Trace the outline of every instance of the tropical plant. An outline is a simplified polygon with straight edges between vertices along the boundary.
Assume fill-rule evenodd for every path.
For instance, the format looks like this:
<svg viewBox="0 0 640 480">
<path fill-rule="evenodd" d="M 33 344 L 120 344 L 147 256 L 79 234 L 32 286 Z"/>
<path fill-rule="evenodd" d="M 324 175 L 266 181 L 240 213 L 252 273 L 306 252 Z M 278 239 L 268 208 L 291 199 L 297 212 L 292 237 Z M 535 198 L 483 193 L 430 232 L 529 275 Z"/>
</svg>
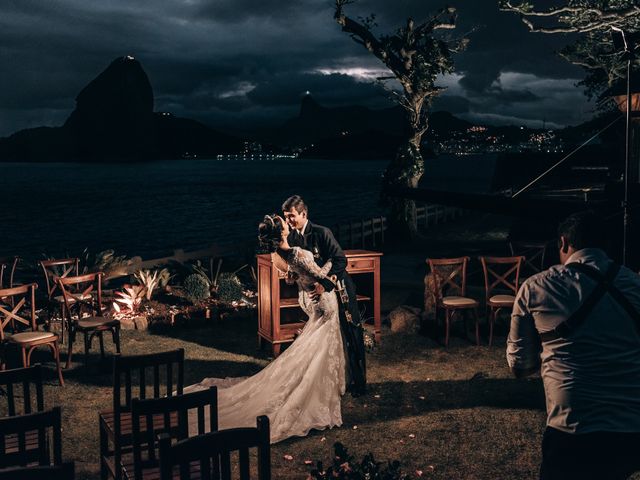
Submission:
<svg viewBox="0 0 640 480">
<path fill-rule="evenodd" d="M 349 454 L 347 449 L 341 442 L 335 442 L 334 447 L 335 454 L 332 465 L 324 470 L 322 462 L 318 461 L 315 468 L 309 473 L 309 478 L 317 480 L 328 480 L 332 479 L 353 480 L 411 480 L 411 476 L 402 472 L 399 461 L 376 462 L 372 453 L 366 454 L 361 462 L 354 462 L 353 456 Z"/>
<path fill-rule="evenodd" d="M 140 285 L 144 286 L 146 290 L 145 295 L 147 301 L 151 300 L 152 295 L 154 290 L 159 286 L 159 270 L 154 270 L 153 272 L 149 270 L 140 270 L 136 272 L 135 271 L 134 276 Z"/>
<path fill-rule="evenodd" d="M 108 279 L 116 277 L 128 275 L 132 261 L 123 255 L 120 256 L 115 254 L 114 250 L 106 250 L 96 254 L 93 264 L 88 270 L 95 272 L 100 271 L 104 273 L 104 278 L 108 280 Z"/>
<path fill-rule="evenodd" d="M 241 300 L 243 295 L 243 287 L 238 277 L 235 273 L 228 272 L 224 272 L 220 274 L 218 281 L 217 294 L 219 299 L 224 302 L 229 303 Z"/>
<path fill-rule="evenodd" d="M 429 125 L 429 111 L 432 101 L 444 89 L 434 84 L 439 75 L 453 72 L 452 54 L 466 49 L 467 38 L 447 38 L 437 32 L 454 29 L 456 25 L 456 9 L 452 7 L 441 8 L 420 24 L 409 18 L 404 26 L 391 35 L 376 35 L 373 30 L 377 26 L 374 15 L 357 21 L 345 14 L 344 7 L 356 0 L 335 0 L 334 19 L 356 43 L 361 45 L 382 62 L 389 71 L 390 76 L 378 78 L 378 81 L 396 80 L 402 87 L 401 91 L 392 91 L 395 100 L 405 110 L 408 135 L 384 173 L 384 183 L 386 187 L 415 188 L 424 172 L 424 161 L 420 151 L 422 138 Z M 415 237 L 417 233 L 417 215 L 415 201 L 394 198 L 389 200 L 391 209 L 389 217 L 390 227 L 397 238 Z"/>
<path fill-rule="evenodd" d="M 144 285 L 129 285 L 127 284 L 123 286 L 123 291 L 119 291 L 115 292 L 115 296 L 117 297 L 113 303 L 114 310 L 118 313 L 137 313 L 146 294 L 146 289 Z"/>
<path fill-rule="evenodd" d="M 210 286 L 208 278 L 198 273 L 194 273 L 187 276 L 184 281 L 183 286 L 186 298 L 192 303 L 195 304 L 210 297 Z"/>
<path fill-rule="evenodd" d="M 158 278 L 158 286 L 162 289 L 163 289 L 167 287 L 170 281 L 175 275 L 172 275 L 168 268 L 164 268 L 163 269 L 159 271 Z"/>
</svg>

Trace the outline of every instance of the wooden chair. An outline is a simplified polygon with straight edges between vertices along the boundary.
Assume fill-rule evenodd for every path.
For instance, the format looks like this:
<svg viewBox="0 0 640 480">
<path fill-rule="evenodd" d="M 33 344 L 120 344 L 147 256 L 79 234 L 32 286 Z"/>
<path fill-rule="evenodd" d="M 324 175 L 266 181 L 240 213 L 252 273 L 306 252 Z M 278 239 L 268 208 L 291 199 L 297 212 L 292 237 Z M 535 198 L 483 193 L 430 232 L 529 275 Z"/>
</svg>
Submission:
<svg viewBox="0 0 640 480">
<path fill-rule="evenodd" d="M 60 384 L 64 385 L 59 356 L 58 335 L 52 332 L 39 331 L 36 324 L 35 301 L 35 290 L 38 284 L 31 284 L 0 290 L 0 298 L 10 299 L 11 306 L 0 306 L 0 340 L 4 347 L 14 345 L 21 349 L 23 367 L 29 367 L 33 350 L 39 346 L 44 345 L 50 348 L 54 357 Z M 10 322 L 19 325 L 25 325 L 31 330 L 6 335 L 5 329 Z M 25 308 L 28 312 L 28 319 L 22 312 Z M 1 362 L 4 369 L 4 357 Z"/>
<path fill-rule="evenodd" d="M 101 479 L 104 480 L 111 476 L 118 480 L 122 479 L 122 471 L 120 467 L 122 460 L 122 455 L 131 451 L 132 439 L 132 419 L 131 410 L 133 398 L 146 399 L 149 392 L 151 398 L 170 397 L 176 395 L 182 395 L 184 384 L 184 349 L 179 349 L 171 351 L 126 357 L 118 355 L 114 357 L 113 410 L 99 413 L 100 435 L 100 447 Z M 137 373 L 137 387 L 132 380 L 132 373 Z M 147 369 L 152 370 L 151 375 L 147 376 Z M 178 375 L 174 383 L 174 373 Z M 147 377 L 151 381 L 147 384 Z M 164 372 L 164 383 L 162 377 Z M 124 390 L 124 399 L 122 394 Z"/>
<path fill-rule="evenodd" d="M 12 288 L 14 285 L 14 280 L 15 274 L 19 260 L 19 256 L 15 256 L 11 257 L 4 257 L 0 258 L 0 288 Z"/>
<path fill-rule="evenodd" d="M 171 436 L 162 433 L 159 440 L 160 448 L 160 480 L 171 480 L 177 478 L 181 480 L 195 479 L 210 480 L 231 480 L 231 452 L 238 451 L 240 480 L 250 480 L 250 471 L 249 448 L 257 448 L 257 480 L 271 480 L 270 438 L 269 419 L 265 416 L 259 416 L 257 420 L 257 428 L 238 428 L 223 430 L 193 437 L 182 440 L 171 446 Z M 174 466 L 179 466 L 179 472 L 174 470 Z"/>
<path fill-rule="evenodd" d="M 0 371 L 0 391 L 7 401 L 7 408 L 2 410 L 9 416 L 21 415 L 44 411 L 44 401 L 41 366 L 39 364 L 26 368 L 20 368 Z M 37 442 L 37 431 L 33 431 L 26 434 L 26 444 L 34 461 L 38 459 Z M 15 436 L 13 440 L 14 445 L 5 444 L 5 448 L 15 449 L 18 440 Z"/>
<path fill-rule="evenodd" d="M 79 276 L 79 258 L 67 258 L 61 259 L 44 260 L 39 262 L 44 274 L 48 303 L 47 308 L 49 322 L 53 316 L 53 311 L 59 308 L 61 316 L 61 333 L 62 341 L 64 344 L 64 335 L 65 319 L 64 310 L 65 306 L 64 302 L 64 298 L 59 288 L 59 283 L 55 280 L 58 278 L 65 278 L 70 275 Z"/>
<path fill-rule="evenodd" d="M 61 412 L 60 407 L 56 407 L 51 410 L 23 415 L 0 418 L 0 468 L 20 466 L 24 468 L 35 461 L 40 466 L 58 465 L 62 464 L 61 443 Z M 34 449 L 37 453 L 35 460 L 33 456 Z"/>
<path fill-rule="evenodd" d="M 9 416 L 15 416 L 21 414 L 28 414 L 34 411 L 44 411 L 44 401 L 41 366 L 38 364 L 33 366 L 25 368 L 20 368 L 0 371 L 0 386 L 7 400 L 7 407 L 6 411 Z M 16 400 L 22 398 L 22 411 L 18 411 L 16 407 Z M 35 390 L 35 395 L 32 395 L 32 389 Z"/>
<path fill-rule="evenodd" d="M 75 480 L 75 467 L 74 462 L 66 462 L 59 465 L 25 467 L 21 467 L 4 470 L 0 470 L 0 480 Z"/>
<path fill-rule="evenodd" d="M 72 358 L 73 346 L 77 333 L 83 333 L 85 356 L 85 364 L 88 364 L 89 351 L 92 345 L 93 338 L 97 335 L 99 340 L 101 357 L 104 358 L 104 349 L 103 332 L 110 332 L 116 348 L 116 352 L 120 354 L 120 321 L 103 316 L 102 297 L 102 272 L 98 272 L 77 276 L 60 277 L 56 279 L 63 297 L 64 305 L 63 311 L 68 333 L 68 354 L 65 368 L 70 368 Z"/>
<path fill-rule="evenodd" d="M 124 478 L 137 480 L 154 479 L 159 478 L 158 445 L 156 439 L 159 434 L 164 433 L 177 440 L 183 440 L 194 434 L 201 435 L 218 430 L 217 389 L 215 386 L 208 389 L 177 396 L 152 399 L 133 399 L 131 411 L 132 416 L 133 456 L 129 462 L 125 457 L 122 464 Z M 197 432 L 189 432 L 189 414 L 196 414 Z M 208 429 L 204 426 L 208 415 Z"/>
<path fill-rule="evenodd" d="M 509 246 L 512 256 L 520 256 L 524 257 L 523 270 L 523 275 L 528 276 L 541 272 L 545 267 L 545 262 L 546 252 L 549 242 L 547 241 L 530 242 L 522 241 L 510 241 Z"/>
<path fill-rule="evenodd" d="M 479 322 L 478 309 L 479 303 L 475 300 L 465 296 L 466 290 L 466 274 L 469 257 L 458 257 L 460 258 L 438 259 L 426 259 L 429 267 L 434 276 L 435 282 L 437 299 L 435 316 L 437 322 L 439 309 L 444 309 L 445 313 L 445 346 L 448 346 L 450 333 L 450 324 L 456 312 L 461 312 L 463 316 L 469 311 L 475 316 L 475 324 L 476 344 L 480 345 L 479 330 Z"/>
<path fill-rule="evenodd" d="M 488 310 L 489 332 L 489 346 L 492 346 L 493 329 L 495 320 L 500 309 L 508 308 L 512 309 L 519 286 L 520 274 L 521 267 L 524 261 L 524 256 L 504 257 L 489 257 L 481 256 L 479 258 L 483 268 L 485 288 L 485 304 Z M 495 290 L 504 291 L 500 294 L 494 294 Z M 504 294 L 505 289 L 508 293 Z"/>
</svg>

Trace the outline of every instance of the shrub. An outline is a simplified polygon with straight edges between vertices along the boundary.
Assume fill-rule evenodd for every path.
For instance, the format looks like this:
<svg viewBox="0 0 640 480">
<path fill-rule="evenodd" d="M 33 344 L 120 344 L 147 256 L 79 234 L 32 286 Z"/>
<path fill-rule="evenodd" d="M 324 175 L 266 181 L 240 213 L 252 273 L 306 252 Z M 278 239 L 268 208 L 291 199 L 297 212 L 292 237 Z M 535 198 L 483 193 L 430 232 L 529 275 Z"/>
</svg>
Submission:
<svg viewBox="0 0 640 480">
<path fill-rule="evenodd" d="M 340 479 L 345 480 L 411 480 L 411 476 L 403 473 L 400 468 L 400 462 L 396 461 L 382 462 L 376 462 L 372 454 L 365 455 L 362 461 L 358 463 L 353 461 L 353 456 L 349 454 L 347 448 L 339 442 L 334 444 L 335 454 L 333 464 L 324 470 L 322 462 L 317 462 L 316 468 L 310 472 L 309 478 L 316 480 Z"/>
<path fill-rule="evenodd" d="M 159 283 L 159 270 L 154 270 L 153 272 L 149 270 L 140 270 L 133 274 L 138 283 L 146 288 L 146 297 L 147 301 L 150 301 L 153 293 Z"/>
<path fill-rule="evenodd" d="M 243 286 L 236 274 L 227 272 L 225 272 L 219 275 L 217 291 L 218 297 L 221 301 L 228 303 L 241 300 L 243 295 Z"/>
<path fill-rule="evenodd" d="M 183 285 L 186 297 L 190 302 L 194 304 L 204 300 L 210 297 L 210 289 L 208 279 L 199 274 L 190 274 L 185 279 Z"/>
<path fill-rule="evenodd" d="M 142 285 L 128 285 L 128 284 L 123 287 L 124 291 L 115 292 L 115 302 L 113 302 L 113 308 L 118 313 L 133 314 L 137 313 L 146 294 L 146 288 Z"/>
</svg>

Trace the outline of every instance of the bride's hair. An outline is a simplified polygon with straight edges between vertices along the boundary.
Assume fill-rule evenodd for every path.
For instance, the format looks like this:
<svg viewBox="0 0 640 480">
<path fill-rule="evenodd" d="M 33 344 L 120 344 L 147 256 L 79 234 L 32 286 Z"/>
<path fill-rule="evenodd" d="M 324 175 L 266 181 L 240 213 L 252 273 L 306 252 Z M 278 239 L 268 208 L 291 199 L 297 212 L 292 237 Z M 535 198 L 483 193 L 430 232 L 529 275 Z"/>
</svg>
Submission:
<svg viewBox="0 0 640 480">
<path fill-rule="evenodd" d="M 259 225 L 259 233 L 258 237 L 261 247 L 270 253 L 272 253 L 276 251 L 282 241 L 283 224 L 281 218 L 279 218 L 277 214 L 272 214 L 270 215 L 265 215 L 264 219 Z"/>
</svg>

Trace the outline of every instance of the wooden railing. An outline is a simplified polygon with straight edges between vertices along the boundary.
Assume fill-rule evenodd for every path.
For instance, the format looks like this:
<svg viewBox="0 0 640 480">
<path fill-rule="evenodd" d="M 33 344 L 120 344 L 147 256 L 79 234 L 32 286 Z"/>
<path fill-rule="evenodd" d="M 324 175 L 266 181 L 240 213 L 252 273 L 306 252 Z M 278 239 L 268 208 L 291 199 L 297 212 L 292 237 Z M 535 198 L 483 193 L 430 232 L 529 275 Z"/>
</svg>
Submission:
<svg viewBox="0 0 640 480">
<path fill-rule="evenodd" d="M 366 218 L 358 220 L 353 220 L 336 224 L 332 230 L 338 242 L 344 248 L 381 248 L 384 244 L 387 225 L 386 217 L 382 216 Z M 431 226 L 440 224 L 458 218 L 467 211 L 456 207 L 451 207 L 439 205 L 424 205 L 417 207 L 417 218 L 419 230 L 426 230 Z"/>
</svg>

